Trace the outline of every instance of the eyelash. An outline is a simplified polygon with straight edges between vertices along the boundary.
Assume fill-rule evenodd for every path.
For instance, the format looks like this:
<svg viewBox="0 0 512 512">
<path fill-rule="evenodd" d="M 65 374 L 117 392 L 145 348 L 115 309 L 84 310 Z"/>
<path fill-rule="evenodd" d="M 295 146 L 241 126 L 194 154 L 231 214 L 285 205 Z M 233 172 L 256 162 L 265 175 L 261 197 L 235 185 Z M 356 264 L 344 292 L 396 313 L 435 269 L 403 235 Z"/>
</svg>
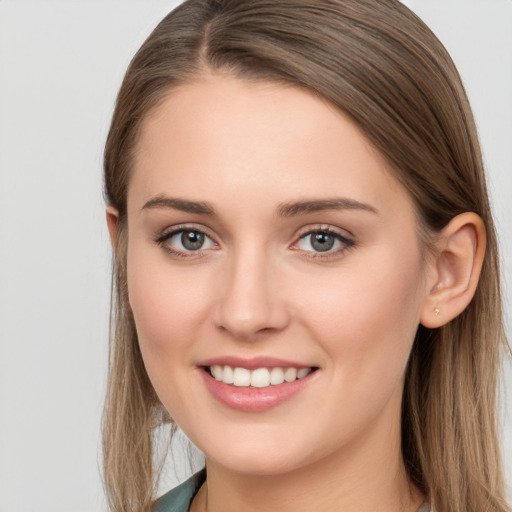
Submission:
<svg viewBox="0 0 512 512">
<path fill-rule="evenodd" d="M 155 238 L 155 242 L 167 252 L 173 256 L 180 258 L 188 258 L 200 256 L 205 252 L 205 249 L 199 249 L 195 251 L 182 251 L 174 248 L 167 243 L 172 237 L 181 233 L 182 234 L 186 232 L 195 233 L 202 235 L 213 242 L 213 244 L 217 245 L 213 239 L 204 229 L 191 225 L 173 226 L 170 230 L 165 230 Z"/>
<path fill-rule="evenodd" d="M 345 254 L 349 250 L 356 246 L 356 241 L 353 239 L 343 235 L 330 227 L 320 226 L 314 229 L 309 228 L 299 235 L 299 239 L 290 247 L 294 250 L 300 250 L 302 249 L 295 248 L 301 241 L 316 234 L 321 234 L 331 236 L 337 241 L 341 243 L 343 247 L 333 250 L 329 250 L 324 252 L 318 251 L 301 251 L 304 253 L 310 258 L 319 259 L 323 259 L 325 260 L 339 257 Z"/>
<path fill-rule="evenodd" d="M 300 251 L 304 253 L 306 257 L 325 260 L 342 256 L 346 252 L 356 246 L 356 241 L 341 234 L 330 227 L 319 226 L 312 229 L 309 228 L 298 235 L 298 240 L 292 244 L 290 248 L 295 251 Z M 174 248 L 167 243 L 174 236 L 187 232 L 196 233 L 203 236 L 211 241 L 214 245 L 218 247 L 218 245 L 214 240 L 204 229 L 192 225 L 180 225 L 164 231 L 156 236 L 154 242 L 171 255 L 180 258 L 189 258 L 200 257 L 206 251 L 211 249 L 203 249 L 184 251 Z M 342 244 L 342 247 L 334 250 L 318 251 L 313 251 L 303 250 L 297 247 L 298 244 L 309 236 L 312 236 L 316 234 L 321 234 L 331 236 L 338 242 Z"/>
</svg>

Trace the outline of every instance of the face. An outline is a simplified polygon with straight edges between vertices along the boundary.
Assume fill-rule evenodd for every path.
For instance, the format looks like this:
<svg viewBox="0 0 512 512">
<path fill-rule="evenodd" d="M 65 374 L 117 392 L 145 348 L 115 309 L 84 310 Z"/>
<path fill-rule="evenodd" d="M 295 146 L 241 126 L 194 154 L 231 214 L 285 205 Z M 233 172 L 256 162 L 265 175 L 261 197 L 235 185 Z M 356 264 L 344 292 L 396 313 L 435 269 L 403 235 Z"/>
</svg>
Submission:
<svg viewBox="0 0 512 512">
<path fill-rule="evenodd" d="M 276 474 L 295 470 L 320 461 L 344 457 L 358 446 L 387 446 L 399 429 L 400 407 L 405 369 L 425 298 L 424 267 L 413 204 L 406 190 L 388 170 L 385 161 L 350 120 L 327 103 L 300 89 L 267 83 L 253 83 L 222 76 L 211 76 L 173 90 L 168 97 L 144 122 L 128 194 L 128 290 L 144 362 L 158 396 L 176 422 L 212 463 L 246 474 Z"/>
</svg>

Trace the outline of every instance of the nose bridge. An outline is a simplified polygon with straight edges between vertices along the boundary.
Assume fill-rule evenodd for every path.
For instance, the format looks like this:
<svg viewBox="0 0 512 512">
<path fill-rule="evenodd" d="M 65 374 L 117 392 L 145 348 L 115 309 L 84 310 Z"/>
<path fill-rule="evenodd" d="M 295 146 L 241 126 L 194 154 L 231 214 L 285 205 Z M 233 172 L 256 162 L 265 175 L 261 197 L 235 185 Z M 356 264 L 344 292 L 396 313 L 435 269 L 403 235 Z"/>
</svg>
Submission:
<svg viewBox="0 0 512 512">
<path fill-rule="evenodd" d="M 240 338 L 247 338 L 262 331 L 283 329 L 288 320 L 285 306 L 276 292 L 276 284 L 273 279 L 275 272 L 275 265 L 265 249 L 253 242 L 233 250 L 231 256 L 226 263 L 225 272 L 222 277 L 223 281 L 221 296 L 218 306 L 217 323 L 219 327 L 228 331 L 233 335 Z"/>
</svg>

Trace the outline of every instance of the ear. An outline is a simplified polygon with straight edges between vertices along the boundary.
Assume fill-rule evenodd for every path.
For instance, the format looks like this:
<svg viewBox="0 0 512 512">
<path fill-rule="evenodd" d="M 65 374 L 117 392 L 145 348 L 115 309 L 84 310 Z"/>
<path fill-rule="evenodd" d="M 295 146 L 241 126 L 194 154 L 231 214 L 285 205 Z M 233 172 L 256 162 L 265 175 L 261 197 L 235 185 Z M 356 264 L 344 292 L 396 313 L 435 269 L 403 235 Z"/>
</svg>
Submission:
<svg viewBox="0 0 512 512">
<path fill-rule="evenodd" d="M 110 205 L 108 205 L 106 209 L 106 215 L 107 225 L 109 233 L 112 246 L 114 250 L 117 246 L 118 224 L 119 217 L 119 213 L 117 209 Z"/>
<path fill-rule="evenodd" d="M 467 212 L 454 217 L 441 232 L 436 244 L 437 248 L 436 256 L 431 265 L 427 286 L 427 294 L 421 312 L 420 320 L 421 324 L 428 328 L 437 328 L 447 323 L 461 313 L 468 305 L 472 299 L 476 290 L 485 254 L 486 242 L 486 236 L 485 227 L 481 218 L 475 213 Z"/>
</svg>

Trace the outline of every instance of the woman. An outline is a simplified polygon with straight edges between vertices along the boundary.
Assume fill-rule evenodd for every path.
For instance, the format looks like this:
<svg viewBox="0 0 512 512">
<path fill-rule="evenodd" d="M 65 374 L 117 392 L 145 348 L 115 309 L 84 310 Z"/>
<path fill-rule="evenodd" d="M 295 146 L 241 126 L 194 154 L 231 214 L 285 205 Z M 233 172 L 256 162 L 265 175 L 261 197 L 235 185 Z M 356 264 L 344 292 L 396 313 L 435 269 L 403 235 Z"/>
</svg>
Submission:
<svg viewBox="0 0 512 512">
<path fill-rule="evenodd" d="M 502 326 L 497 249 L 474 122 L 460 78 L 447 52 L 423 23 L 397 0 L 298 0 L 188 0 L 161 21 L 133 59 L 120 90 L 105 151 L 107 219 L 114 249 L 115 291 L 109 384 L 104 427 L 105 479 L 113 511 L 356 510 L 466 512 L 507 510 L 496 430 L 496 377 L 505 340 Z M 166 421 L 174 421 L 205 454 L 207 470 L 154 503 L 153 432 Z"/>
</svg>

